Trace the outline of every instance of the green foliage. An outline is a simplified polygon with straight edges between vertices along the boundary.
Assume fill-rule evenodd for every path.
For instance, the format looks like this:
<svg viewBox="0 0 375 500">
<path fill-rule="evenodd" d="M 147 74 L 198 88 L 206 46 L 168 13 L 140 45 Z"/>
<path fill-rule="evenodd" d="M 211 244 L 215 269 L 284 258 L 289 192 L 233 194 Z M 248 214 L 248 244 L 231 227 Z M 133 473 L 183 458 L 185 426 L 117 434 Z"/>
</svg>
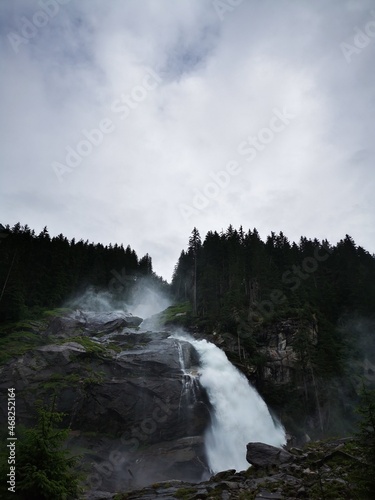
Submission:
<svg viewBox="0 0 375 500">
<path fill-rule="evenodd" d="M 65 339 L 61 342 L 62 344 L 66 343 L 75 342 L 81 345 L 85 348 L 87 353 L 96 354 L 104 354 L 106 351 L 106 347 L 94 341 L 87 337 L 81 336 L 77 336 L 73 337 L 70 337 L 66 339 Z"/>
<path fill-rule="evenodd" d="M 49 378 L 47 381 L 42 383 L 41 387 L 47 390 L 52 389 L 56 392 L 57 391 L 67 387 L 74 386 L 81 381 L 82 377 L 79 375 L 74 373 L 69 375 L 64 374 L 54 373 Z"/>
<path fill-rule="evenodd" d="M 47 394 L 52 394 L 56 395 L 60 390 L 70 387 L 80 387 L 83 391 L 87 390 L 90 386 L 102 383 L 106 374 L 102 371 L 93 371 L 90 367 L 83 370 L 81 368 L 80 373 L 72 373 L 68 375 L 56 373 L 51 375 L 48 381 L 41 383 L 40 388 L 46 391 Z"/>
<path fill-rule="evenodd" d="M 83 336 L 76 336 L 74 337 L 70 337 L 61 341 L 60 344 L 75 342 L 79 344 L 86 349 L 86 356 L 93 358 L 110 357 L 113 353 L 110 352 L 114 350 L 117 354 L 123 350 L 119 345 L 114 342 L 109 342 L 105 344 L 100 344 L 94 341 L 87 337 Z"/>
<path fill-rule="evenodd" d="M 11 333 L 0 332 L 0 365 L 8 361 L 14 357 L 20 356 L 30 350 L 41 344 L 41 340 L 39 335 L 25 331 L 19 331 Z"/>
<path fill-rule="evenodd" d="M 73 310 L 70 308 L 55 308 L 51 310 L 43 310 L 42 312 L 43 316 L 48 318 L 51 317 L 62 317 L 71 312 Z"/>
<path fill-rule="evenodd" d="M 74 469 L 79 458 L 73 456 L 63 447 L 69 433 L 69 429 L 58 429 L 57 424 L 62 420 L 63 415 L 55 411 L 54 400 L 47 409 L 39 402 L 37 410 L 38 414 L 38 421 L 34 428 L 19 430 L 18 440 L 16 444 L 16 493 L 11 497 L 17 499 L 40 500 L 65 500 L 79 498 L 81 491 L 79 484 L 81 479 Z M 6 457 L 2 455 L 1 470 L 1 477 L 6 477 L 5 469 L 7 471 Z M 2 480 L 0 493 L 4 495 L 8 493 Z"/>
<path fill-rule="evenodd" d="M 174 494 L 176 498 L 183 499 L 188 499 L 197 492 L 196 491 L 194 488 L 179 488 Z"/>
<path fill-rule="evenodd" d="M 170 324 L 183 326 L 187 325 L 191 318 L 192 308 L 189 302 L 186 301 L 170 306 L 159 314 L 152 316 L 160 326 L 165 326 Z"/>
</svg>

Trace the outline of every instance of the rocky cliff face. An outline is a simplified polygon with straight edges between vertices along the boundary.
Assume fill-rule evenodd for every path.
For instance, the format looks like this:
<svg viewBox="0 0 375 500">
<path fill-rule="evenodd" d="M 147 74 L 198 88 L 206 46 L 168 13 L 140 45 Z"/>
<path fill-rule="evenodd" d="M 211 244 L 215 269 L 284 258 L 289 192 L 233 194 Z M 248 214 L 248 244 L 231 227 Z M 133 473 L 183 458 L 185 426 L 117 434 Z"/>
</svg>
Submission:
<svg viewBox="0 0 375 500">
<path fill-rule="evenodd" d="M 302 321 L 298 319 L 289 318 L 291 319 L 281 320 L 267 325 L 259 325 L 256 331 L 249 333 L 245 332 L 242 338 L 251 337 L 256 338 L 257 346 L 257 356 L 263 358 L 261 363 L 254 364 L 252 358 L 242 346 L 243 342 L 233 342 L 228 345 L 226 341 L 222 342 L 222 346 L 229 349 L 231 353 L 239 355 L 242 370 L 244 370 L 253 378 L 260 379 L 277 385 L 281 385 L 298 382 L 296 378 L 297 369 L 301 364 L 301 357 L 306 349 L 316 346 L 318 338 L 318 327 L 314 318 L 309 321 Z"/>
<path fill-rule="evenodd" d="M 321 372 L 322 364 L 318 364 L 322 349 L 318 342 L 324 336 L 314 315 L 302 317 L 297 316 L 249 325 L 239 323 L 237 334 L 220 331 L 205 335 L 209 340 L 224 350 L 230 360 L 256 387 L 266 402 L 280 418 L 289 433 L 300 445 L 310 438 L 316 439 L 332 436 L 345 436 L 353 431 L 356 419 L 355 410 L 363 378 L 373 385 L 374 364 L 368 359 L 372 350 L 368 349 L 363 359 L 359 356 L 345 368 L 345 373 L 333 377 Z"/>
<path fill-rule="evenodd" d="M 205 338 L 223 349 L 234 364 L 254 382 L 261 380 L 269 382 L 278 386 L 298 382 L 296 375 L 301 363 L 301 358 L 306 357 L 303 361 L 308 366 L 309 360 L 306 352 L 314 349 L 318 341 L 318 323 L 314 314 L 308 319 L 293 317 L 277 320 L 268 323 L 260 322 L 253 325 L 241 322 L 238 315 L 234 314 L 237 322 L 237 334 L 227 333 L 220 328 L 216 331 L 205 331 Z M 165 312 L 155 315 L 152 324 L 164 323 L 178 327 L 181 325 L 181 317 L 187 318 L 183 325 L 195 337 L 200 328 L 193 317 L 186 317 L 186 313 L 173 314 L 174 307 L 169 307 L 169 315 Z"/>
<path fill-rule="evenodd" d="M 41 345 L 9 361 L 0 368 L 1 385 L 0 409 L 4 413 L 7 387 L 15 387 L 17 398 L 17 424 L 31 425 L 35 419 L 35 403 L 37 399 L 47 400 L 49 395 L 57 393 L 57 410 L 66 413 L 63 425 L 69 425 L 72 431 L 69 446 L 82 454 L 89 485 L 92 490 L 115 491 L 173 478 L 197 481 L 207 472 L 202 437 L 210 419 L 208 400 L 196 377 L 191 374 L 198 362 L 196 351 L 189 343 L 168 338 L 169 332 L 148 332 L 138 328 L 142 319 L 121 313 L 97 314 L 78 311 L 65 316 L 53 318 L 43 331 L 35 323 L 30 333 L 40 337 Z M 182 359 L 185 367 L 185 375 L 181 369 Z"/>
<path fill-rule="evenodd" d="M 258 390 L 267 403 L 281 419 L 288 432 L 301 444 L 310 437 L 317 438 L 329 435 L 344 435 L 352 424 L 346 424 L 348 400 L 355 398 L 350 382 L 344 385 L 341 381 L 330 381 L 329 387 L 326 380 L 320 379 L 320 374 L 314 363 L 318 341 L 318 325 L 315 316 L 309 317 L 292 317 L 266 322 L 261 322 L 251 325 L 238 321 L 237 334 L 221 331 L 206 333 L 205 337 L 224 350 L 230 360 L 249 380 Z M 338 395 L 337 401 L 332 404 L 332 392 Z M 193 323 L 190 327 L 193 333 L 197 328 Z M 338 429 L 337 421 L 342 422 L 342 429 Z"/>
<path fill-rule="evenodd" d="M 280 321 L 270 326 L 263 327 L 260 339 L 263 346 L 259 351 L 266 357 L 266 362 L 262 374 L 263 378 L 268 381 L 278 384 L 283 384 L 296 382 L 297 363 L 301 364 L 301 359 L 305 348 L 317 345 L 317 339 L 318 329 L 316 321 L 312 317 L 312 320 L 303 322 L 299 320 L 291 319 Z"/>
</svg>

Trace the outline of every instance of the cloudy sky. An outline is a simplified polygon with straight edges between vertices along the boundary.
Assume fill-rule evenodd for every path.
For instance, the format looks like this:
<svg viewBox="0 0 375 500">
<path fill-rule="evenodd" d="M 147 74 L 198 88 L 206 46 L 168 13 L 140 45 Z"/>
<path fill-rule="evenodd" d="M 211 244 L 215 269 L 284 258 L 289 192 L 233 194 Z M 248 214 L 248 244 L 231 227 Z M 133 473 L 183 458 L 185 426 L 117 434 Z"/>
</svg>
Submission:
<svg viewBox="0 0 375 500">
<path fill-rule="evenodd" d="M 225 230 L 230 225 L 257 228 L 263 239 L 272 231 L 283 231 L 290 240 L 298 241 L 301 235 L 336 242 L 347 234 L 370 252 L 375 252 L 374 118 L 375 114 L 375 2 L 371 0 L 31 0 L 4 0 L 0 2 L 1 126 L 0 222 L 4 224 L 24 223 L 39 232 L 47 225 L 51 236 L 59 234 L 96 242 L 130 244 L 140 257 L 147 252 L 152 256 L 154 271 L 169 280 L 181 250 L 186 247 L 192 228 L 196 225 L 203 238 L 208 230 Z"/>
</svg>

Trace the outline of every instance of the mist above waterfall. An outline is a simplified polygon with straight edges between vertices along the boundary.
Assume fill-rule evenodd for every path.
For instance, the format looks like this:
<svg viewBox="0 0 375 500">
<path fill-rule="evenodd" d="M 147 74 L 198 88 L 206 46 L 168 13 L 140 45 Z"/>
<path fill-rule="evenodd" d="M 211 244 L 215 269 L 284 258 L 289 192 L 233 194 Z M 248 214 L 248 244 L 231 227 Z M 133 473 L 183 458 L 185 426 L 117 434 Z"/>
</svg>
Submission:
<svg viewBox="0 0 375 500">
<path fill-rule="evenodd" d="M 97 289 L 93 287 L 89 287 L 79 295 L 72 298 L 66 302 L 65 306 L 89 311 L 104 312 L 109 312 L 120 311 L 129 313 L 142 318 L 146 318 L 158 313 L 167 308 L 171 303 L 170 297 L 164 292 L 160 288 L 152 279 L 142 277 L 136 280 L 129 290 L 119 288 L 115 290 L 101 289 Z"/>
<path fill-rule="evenodd" d="M 128 307 L 130 312 L 133 314 L 143 318 L 147 318 L 162 311 L 171 305 L 172 302 L 170 298 L 164 293 L 150 280 L 146 279 L 143 279 L 133 288 Z"/>
<path fill-rule="evenodd" d="M 111 312 L 117 310 L 126 311 L 128 310 L 124 302 L 120 300 L 116 300 L 110 292 L 102 290 L 100 291 L 96 290 L 92 287 L 88 287 L 82 294 L 71 299 L 66 302 L 65 306 L 79 309 L 87 311 L 104 312 Z"/>
<path fill-rule="evenodd" d="M 223 351 L 215 345 L 205 340 L 195 340 L 190 335 L 176 334 L 172 337 L 186 340 L 194 346 L 200 356 L 199 381 L 206 390 L 213 409 L 212 422 L 205 436 L 205 444 L 208 463 L 213 473 L 230 469 L 243 470 L 248 468 L 249 464 L 246 459 L 246 445 L 250 442 L 261 442 L 276 446 L 280 446 L 286 443 L 285 432 L 282 426 L 274 421 L 265 403 L 257 392 L 249 383 L 245 376 L 238 371 L 230 362 Z"/>
</svg>

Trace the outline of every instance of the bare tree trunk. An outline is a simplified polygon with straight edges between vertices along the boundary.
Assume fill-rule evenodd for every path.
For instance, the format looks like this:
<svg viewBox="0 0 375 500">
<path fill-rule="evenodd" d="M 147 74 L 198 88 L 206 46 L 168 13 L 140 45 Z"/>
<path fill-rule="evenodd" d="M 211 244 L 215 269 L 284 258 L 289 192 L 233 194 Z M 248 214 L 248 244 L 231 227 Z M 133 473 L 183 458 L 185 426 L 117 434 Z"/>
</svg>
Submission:
<svg viewBox="0 0 375 500">
<path fill-rule="evenodd" d="M 194 276 L 193 295 L 193 315 L 196 316 L 197 312 L 197 257 L 195 253 L 194 258 Z"/>
<path fill-rule="evenodd" d="M 324 428 L 323 422 L 320 405 L 317 388 L 315 379 L 313 367 L 311 365 L 311 371 L 314 388 L 314 390 L 318 412 L 320 428 L 321 432 L 323 432 Z"/>
</svg>

